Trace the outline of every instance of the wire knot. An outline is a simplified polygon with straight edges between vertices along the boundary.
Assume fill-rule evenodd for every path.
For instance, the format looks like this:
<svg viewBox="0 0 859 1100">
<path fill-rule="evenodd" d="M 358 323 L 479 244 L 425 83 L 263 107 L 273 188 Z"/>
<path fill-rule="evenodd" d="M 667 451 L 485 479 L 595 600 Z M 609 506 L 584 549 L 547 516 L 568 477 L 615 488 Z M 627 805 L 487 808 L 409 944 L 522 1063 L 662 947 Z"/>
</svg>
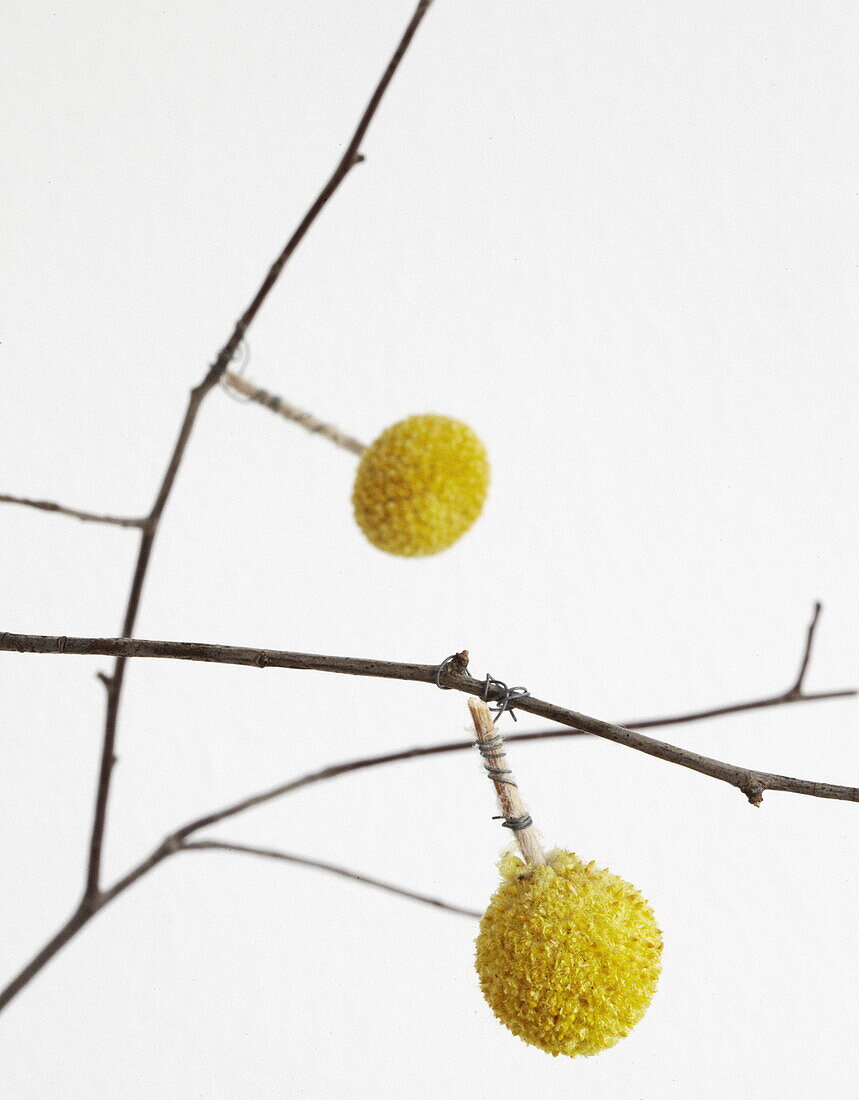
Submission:
<svg viewBox="0 0 859 1100">
<path fill-rule="evenodd" d="M 505 712 L 509 712 L 514 721 L 518 720 L 513 710 L 517 700 L 523 699 L 531 695 L 525 687 L 510 687 L 505 683 L 487 674 L 482 697 L 485 702 L 494 702 L 498 705 L 491 711 L 496 719 L 500 718 Z"/>
</svg>

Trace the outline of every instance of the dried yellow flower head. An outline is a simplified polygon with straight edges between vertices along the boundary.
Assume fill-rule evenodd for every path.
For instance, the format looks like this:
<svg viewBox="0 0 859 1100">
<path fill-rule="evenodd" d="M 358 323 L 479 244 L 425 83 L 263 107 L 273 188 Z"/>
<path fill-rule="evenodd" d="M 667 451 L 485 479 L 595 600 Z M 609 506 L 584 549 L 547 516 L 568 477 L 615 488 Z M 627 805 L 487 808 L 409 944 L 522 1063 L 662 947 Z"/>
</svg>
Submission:
<svg viewBox="0 0 859 1100">
<path fill-rule="evenodd" d="M 559 850 L 550 854 L 548 865 L 530 867 L 511 854 L 501 859 L 502 881 L 482 919 L 476 946 L 476 965 L 482 990 L 495 1015 L 518 1037 L 554 1055 L 593 1055 L 615 1044 L 642 1018 L 654 993 L 660 971 L 662 937 L 650 907 L 635 887 L 591 862 L 585 865 L 574 853 Z"/>
<path fill-rule="evenodd" d="M 352 499 L 356 521 L 370 542 L 378 548 L 393 554 L 410 557 L 431 555 L 449 547 L 469 529 L 481 512 L 488 488 L 489 464 L 484 446 L 468 426 L 456 420 L 440 415 L 416 415 L 399 422 L 386 430 L 363 454 L 359 464 Z"/>
</svg>

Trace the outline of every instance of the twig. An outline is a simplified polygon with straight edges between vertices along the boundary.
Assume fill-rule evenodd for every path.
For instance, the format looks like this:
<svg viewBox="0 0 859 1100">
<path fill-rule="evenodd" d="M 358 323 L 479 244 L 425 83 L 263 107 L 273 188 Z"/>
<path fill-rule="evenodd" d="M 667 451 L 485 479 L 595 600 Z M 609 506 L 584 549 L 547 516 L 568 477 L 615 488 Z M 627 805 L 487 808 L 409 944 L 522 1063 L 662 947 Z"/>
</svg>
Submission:
<svg viewBox="0 0 859 1100">
<path fill-rule="evenodd" d="M 103 908 L 170 855 L 178 849 L 165 842 L 110 889 L 101 892 L 92 899 L 84 897 L 76 910 L 51 939 L 0 993 L 0 1012 L 4 1009 L 12 1000 L 77 933 Z"/>
<path fill-rule="evenodd" d="M 754 710 L 789 704 L 855 696 L 857 692 L 853 690 L 808 693 L 804 691 L 803 684 L 811 655 L 816 628 L 823 607 L 818 601 L 814 606 L 813 616 L 807 631 L 804 649 L 797 678 L 785 692 L 752 700 L 705 710 L 680 714 L 675 716 L 629 721 L 621 724 L 629 728 L 640 730 L 677 724 L 682 724 Z"/>
<path fill-rule="evenodd" d="M 438 672 L 435 666 L 168 642 L 135 642 L 132 637 L 155 537 L 204 398 L 224 375 L 243 337 L 295 249 L 349 171 L 363 159 L 359 148 L 387 87 L 432 0 L 420 1 L 338 165 L 269 271 L 260 288 L 200 384 L 192 391 L 176 443 L 150 514 L 142 519 L 122 519 L 73 510 L 48 502 L 0 496 L 0 502 L 16 503 L 72 516 L 79 519 L 141 529 L 141 539 L 120 639 L 49 638 L 20 635 L 0 635 L 0 649 L 50 653 L 97 653 L 115 656 L 114 672 L 109 676 L 99 674 L 107 690 L 107 709 L 85 890 L 82 902 L 59 931 L 0 995 L 1 1010 L 94 915 L 171 855 L 189 848 L 235 851 L 313 866 L 452 911 L 476 914 L 334 866 L 283 853 L 212 840 L 188 841 L 187 836 L 205 826 L 308 784 L 351 771 L 397 760 L 468 748 L 471 741 L 416 749 L 329 767 L 194 821 L 167 838 L 146 858 L 106 890 L 100 887 L 101 858 L 125 665 L 129 657 L 144 656 L 306 669 L 434 683 Z M 571 730 L 514 735 L 508 740 L 534 740 L 589 732 L 728 782 L 742 790 L 753 803 L 759 803 L 765 788 L 826 797 L 859 800 L 857 789 L 788 778 L 729 765 L 641 735 L 627 727 L 613 725 L 531 697 L 516 700 L 516 708 L 564 723 Z M 852 695 L 853 691 L 807 694 L 802 690 L 819 613 L 819 604 L 808 632 L 805 655 L 795 685 L 783 695 L 707 712 L 637 723 L 640 727 L 667 724 L 779 704 Z M 482 694 L 485 684 L 468 676 L 466 660 L 447 668 L 442 684 L 474 696 Z"/>
<path fill-rule="evenodd" d="M 202 850 L 221 850 L 229 852 L 243 853 L 296 864 L 322 870 L 404 897 L 455 913 L 477 918 L 481 916 L 480 912 L 458 906 L 361 874 L 349 870 L 340 866 L 271 849 L 254 847 L 228 842 L 207 839 L 198 841 L 189 841 L 181 846 L 181 851 Z"/>
<path fill-rule="evenodd" d="M 818 600 L 815 604 L 812 618 L 807 631 L 805 647 L 796 681 L 792 687 L 786 694 L 786 698 L 794 699 L 803 697 L 803 685 L 810 659 L 816 630 L 822 608 L 821 604 Z"/>
<path fill-rule="evenodd" d="M 181 429 L 153 507 L 145 522 L 122 629 L 123 637 L 130 638 L 133 633 L 143 587 L 158 526 L 171 491 L 202 401 L 226 371 L 244 336 L 269 294 L 284 267 L 323 208 L 351 169 L 362 160 L 360 145 L 379 106 L 384 94 L 432 0 L 420 0 L 408 25 L 364 112 L 344 153 L 331 176 L 286 244 L 203 380 L 192 392 Z M 112 771 L 115 761 L 115 745 L 118 714 L 124 679 L 126 655 L 118 655 L 108 685 L 105 725 L 84 896 L 90 907 L 99 894 L 101 857 Z"/>
<path fill-rule="evenodd" d="M 241 665 L 259 668 L 282 668 L 343 673 L 352 675 L 435 683 L 436 665 L 414 664 L 372 659 L 343 657 L 205 643 L 161 641 L 131 638 L 126 636 L 115 638 L 87 638 L 71 636 L 49 636 L 0 633 L 0 651 L 49 654 L 120 656 L 127 658 L 179 659 L 200 662 Z"/>
<path fill-rule="evenodd" d="M 477 918 L 482 914 L 478 912 L 450 904 L 334 865 L 268 849 L 261 849 L 212 840 L 184 841 L 174 834 L 165 839 L 153 852 L 109 889 L 101 892 L 90 904 L 84 899 L 72 915 L 42 949 L 0 993 L 0 1012 L 4 1009 L 13 999 L 66 944 L 99 912 L 152 870 L 171 856 L 182 851 L 197 849 L 220 849 L 257 855 L 320 869 L 444 910 Z"/>
<path fill-rule="evenodd" d="M 0 651 L 117 655 L 128 657 L 172 658 L 259 667 L 275 667 L 377 677 L 436 684 L 438 666 L 206 644 L 151 641 L 125 638 L 104 639 L 21 635 L 0 633 Z M 794 778 L 743 767 L 701 755 L 649 737 L 628 727 L 607 722 L 529 695 L 516 700 L 516 708 L 611 741 L 726 782 L 742 791 L 752 804 L 760 805 L 764 791 L 768 789 L 826 798 L 859 801 L 859 788 Z M 467 653 L 461 653 L 454 662 L 449 662 L 441 679 L 442 686 L 482 697 L 485 683 L 467 673 Z M 852 696 L 854 689 L 816 694 L 817 699 Z M 793 694 L 791 701 L 812 698 Z M 777 697 L 776 703 L 788 702 L 784 697 Z"/>
<path fill-rule="evenodd" d="M 1 632 L 0 650 L 44 654 L 102 655 L 162 659 L 174 659 L 255 667 L 317 671 L 436 684 L 437 665 L 396 662 L 378 659 L 346 657 L 207 643 L 179 642 L 127 638 L 85 638 L 81 637 L 30 635 Z M 851 697 L 857 694 L 856 688 L 800 694 L 792 687 L 787 692 L 741 703 L 664 718 L 637 720 L 627 724 L 628 728 L 640 729 L 681 723 L 789 703 Z M 443 674 L 444 685 L 480 695 L 485 683 L 463 675 L 461 662 L 458 671 L 454 665 Z M 527 698 L 515 703 L 517 709 L 538 713 Z"/>
<path fill-rule="evenodd" d="M 360 146 L 376 113 L 387 88 L 433 0 L 420 0 L 387 67 L 373 93 L 354 133 L 344 153 L 331 176 L 301 221 L 270 270 L 253 300 L 237 323 L 231 336 L 219 354 L 212 369 L 218 380 L 228 367 L 246 332 L 286 264 L 319 214 L 350 170 L 364 160 Z"/>
<path fill-rule="evenodd" d="M 133 525 L 141 528 L 141 539 L 122 627 L 124 638 L 132 637 L 153 546 L 163 512 L 171 492 L 202 402 L 226 371 L 249 327 L 271 291 L 281 272 L 315 220 L 351 169 L 363 160 L 360 147 L 385 93 L 433 0 L 419 0 L 410 20 L 360 119 L 346 150 L 326 183 L 273 264 L 252 301 L 234 327 L 233 331 L 199 385 L 192 390 L 181 427 L 164 476 L 149 515 Z M 101 859 L 115 751 L 116 732 L 127 654 L 116 651 L 112 675 L 100 674 L 107 696 L 104 730 L 84 892 L 80 906 L 60 931 L 0 996 L 0 1010 L 97 911 L 172 852 L 160 849 L 109 890 L 103 892 L 100 885 Z M 79 514 L 79 518 L 96 518 L 88 515 Z"/>
<path fill-rule="evenodd" d="M 195 819 L 171 834 L 173 842 L 182 842 L 193 833 L 271 801 L 310 786 L 354 772 L 426 757 L 473 750 L 474 740 L 459 740 L 452 742 L 422 746 L 340 762 L 308 773 L 247 797 L 220 809 Z M 582 736 L 590 736 L 585 731 L 575 728 L 510 734 L 505 737 L 505 742 L 530 742 Z M 842 788 L 856 795 L 856 791 L 851 788 Z"/>
<path fill-rule="evenodd" d="M 419 747 L 362 758 L 332 765 L 289 781 L 196 819 L 172 833 L 140 864 L 129 872 L 110 889 L 101 893 L 93 905 L 86 907 L 82 904 L 61 929 L 0 995 L 0 1011 L 96 913 L 168 857 L 191 843 L 186 838 L 205 827 L 234 816 L 256 806 L 306 787 L 356 771 L 408 760 L 460 751 L 472 751 L 474 743 L 471 739 Z M 505 739 L 509 742 L 524 742 L 581 736 L 586 732 L 578 728 L 566 728 L 558 730 L 512 733 Z M 756 701 L 738 709 L 746 709 L 785 702 L 784 697 L 773 697 L 770 702 Z M 685 720 L 681 715 L 669 718 L 647 720 L 651 727 L 663 721 L 672 724 Z M 10 650 L 18 648 L 3 643 L 13 635 L 0 635 L 0 650 Z M 820 698 L 856 693 L 842 692 L 802 698 Z M 702 717 L 702 711 L 687 715 L 686 720 L 693 721 Z M 719 708 L 715 713 L 725 713 L 729 708 Z M 58 646 L 49 652 L 65 652 Z M 63 639 L 50 639 L 56 643 Z"/>
<path fill-rule="evenodd" d="M 460 740 L 428 746 L 418 746 L 407 749 L 337 763 L 306 774 L 240 800 L 225 807 L 195 819 L 179 829 L 172 836 L 175 841 L 182 841 L 193 833 L 257 806 L 307 787 L 353 772 L 393 763 L 456 752 L 473 750 L 474 740 Z M 588 736 L 582 731 L 574 728 L 545 733 L 515 734 L 505 739 L 509 741 L 532 741 L 564 737 Z"/>
<path fill-rule="evenodd" d="M 116 731 L 127 658 L 123 655 L 117 655 L 111 676 L 102 677 L 107 693 L 105 721 L 83 900 L 84 907 L 93 911 L 100 896 L 100 881 L 101 859 L 112 771 L 116 761 L 115 752 Z M 201 383 L 193 389 L 179 434 L 157 497 L 143 529 L 122 628 L 123 636 L 132 637 L 152 550 L 161 517 L 171 491 L 202 401 L 216 383 L 218 376 L 212 368 Z"/>
<path fill-rule="evenodd" d="M 137 518 L 118 517 L 98 514 L 70 508 L 51 501 L 37 500 L 4 494 L 0 494 L 0 503 L 8 503 L 26 506 L 36 509 L 68 516 L 82 521 L 99 523 L 127 528 L 144 528 L 147 521 L 145 517 Z"/>
</svg>

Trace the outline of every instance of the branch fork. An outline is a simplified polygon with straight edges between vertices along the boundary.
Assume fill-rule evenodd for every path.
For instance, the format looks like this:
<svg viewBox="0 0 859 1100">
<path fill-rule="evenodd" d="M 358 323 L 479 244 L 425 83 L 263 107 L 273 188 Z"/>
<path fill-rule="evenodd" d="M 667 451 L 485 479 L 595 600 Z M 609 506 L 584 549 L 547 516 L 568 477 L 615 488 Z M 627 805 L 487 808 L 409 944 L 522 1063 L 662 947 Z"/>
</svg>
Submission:
<svg viewBox="0 0 859 1100">
<path fill-rule="evenodd" d="M 389 84 L 433 0 L 420 0 L 336 167 L 287 242 L 201 382 L 191 391 L 179 432 L 150 513 L 138 518 L 115 517 L 71 508 L 49 501 L 0 494 L 0 501 L 97 523 L 139 530 L 139 549 L 119 638 L 101 639 L 0 634 L 0 651 L 65 654 L 101 654 L 115 657 L 112 673 L 96 673 L 107 693 L 101 756 L 83 896 L 70 918 L 0 994 L 0 1010 L 103 908 L 165 860 L 184 850 L 213 850 L 237 852 L 314 867 L 471 917 L 479 914 L 335 866 L 276 851 L 207 838 L 189 839 L 201 829 L 308 785 L 356 770 L 409 759 L 472 748 L 472 741 L 420 747 L 333 765 L 244 799 L 188 823 L 164 839 L 152 853 L 110 887 L 101 886 L 101 862 L 125 669 L 129 657 L 169 658 L 290 669 L 306 669 L 420 682 L 478 697 L 469 700 L 476 733 L 498 793 L 506 825 L 511 828 L 530 863 L 544 862 L 545 856 L 522 803 L 491 716 L 481 697 L 486 684 L 469 676 L 466 650 L 439 666 L 191 643 L 137 640 L 133 636 L 154 542 L 204 398 L 223 380 L 243 338 L 293 253 L 351 169 L 365 158 L 359 149 Z M 557 722 L 565 729 L 511 735 L 508 742 L 592 734 L 728 782 L 758 806 L 766 789 L 859 801 L 859 789 L 797 779 L 736 767 L 642 735 L 640 730 L 777 705 L 855 695 L 852 690 L 808 694 L 803 688 L 821 608 L 816 604 L 798 677 L 786 693 L 697 713 L 616 725 L 531 697 L 516 697 L 516 708 Z M 360 455 L 364 445 L 290 407 L 291 417 Z M 246 393 L 249 384 L 230 374 L 229 383 Z M 284 414 L 286 403 L 265 395 Z"/>
</svg>

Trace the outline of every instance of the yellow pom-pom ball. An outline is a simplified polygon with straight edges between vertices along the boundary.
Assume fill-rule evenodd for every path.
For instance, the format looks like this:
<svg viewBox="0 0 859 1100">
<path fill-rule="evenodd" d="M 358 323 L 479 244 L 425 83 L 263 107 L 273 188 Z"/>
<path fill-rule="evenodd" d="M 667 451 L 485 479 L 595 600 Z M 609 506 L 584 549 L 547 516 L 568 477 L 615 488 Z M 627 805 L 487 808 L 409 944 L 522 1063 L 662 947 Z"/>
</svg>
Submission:
<svg viewBox="0 0 859 1100">
<path fill-rule="evenodd" d="M 592 863 L 584 864 L 574 853 L 561 850 L 551 853 L 546 866 L 530 867 L 511 854 L 501 860 L 502 881 L 482 918 L 475 960 L 482 990 L 495 1015 L 518 1037 L 554 1055 L 592 1055 L 614 1045 L 642 1018 L 654 993 L 660 971 L 662 937 L 650 907 L 635 887 Z"/>
<path fill-rule="evenodd" d="M 449 547 L 469 529 L 481 512 L 488 488 L 489 466 L 484 446 L 468 426 L 456 420 L 440 415 L 416 415 L 399 422 L 386 430 L 363 454 L 359 464 L 352 499 L 356 521 L 370 542 L 378 548 L 393 554 L 410 557 L 431 555 Z"/>
</svg>

